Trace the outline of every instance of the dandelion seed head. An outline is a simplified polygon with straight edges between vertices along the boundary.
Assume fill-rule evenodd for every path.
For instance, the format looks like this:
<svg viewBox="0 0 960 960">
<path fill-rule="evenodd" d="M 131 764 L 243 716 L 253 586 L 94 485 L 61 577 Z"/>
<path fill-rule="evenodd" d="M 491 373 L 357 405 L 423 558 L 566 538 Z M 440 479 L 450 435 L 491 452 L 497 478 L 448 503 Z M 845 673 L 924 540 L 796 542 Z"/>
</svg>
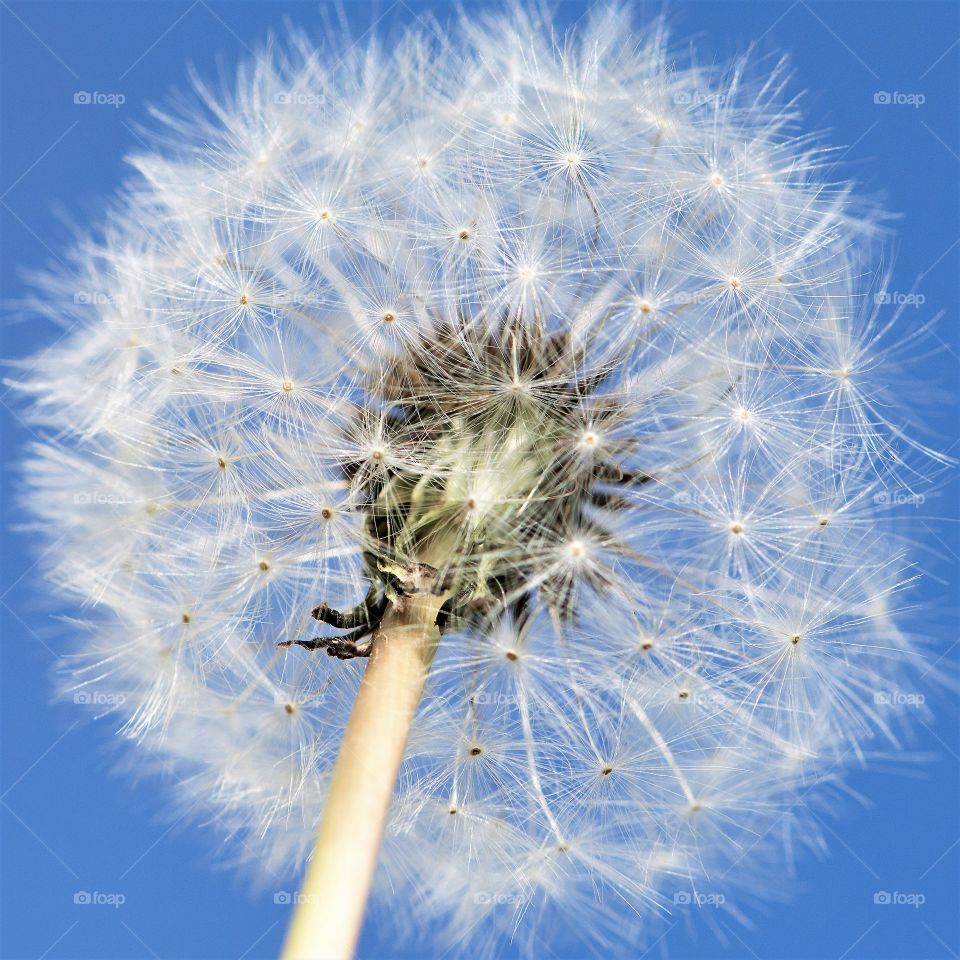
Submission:
<svg viewBox="0 0 960 960">
<path fill-rule="evenodd" d="M 358 683 L 360 665 L 282 645 L 319 635 L 318 618 L 395 597 L 398 574 L 433 570 L 449 592 L 442 634 L 394 798 L 380 876 L 384 896 L 405 895 L 411 927 L 490 946 L 510 940 L 535 957 L 547 932 L 589 932 L 594 949 L 625 934 L 611 902 L 626 901 L 639 916 L 636 942 L 648 937 L 677 883 L 723 876 L 760 891 L 784 856 L 776 837 L 817 838 L 797 799 L 894 734 L 871 698 L 911 678 L 918 653 L 896 598 L 908 575 L 900 543 L 875 493 L 923 470 L 906 461 L 910 431 L 883 418 L 897 408 L 879 375 L 884 341 L 858 287 L 872 239 L 874 211 L 825 178 L 819 147 L 804 136 L 780 75 L 677 63 L 660 30 L 633 31 L 625 8 L 598 9 L 564 40 L 540 11 L 469 18 L 445 39 L 412 31 L 391 46 L 317 45 L 297 35 L 283 54 L 271 47 L 222 94 L 199 88 L 200 107 L 171 114 L 103 228 L 75 250 L 71 272 L 46 278 L 36 307 L 70 329 L 32 361 L 21 382 L 40 441 L 26 457 L 26 505 L 45 530 L 47 574 L 65 600 L 85 612 L 68 686 L 110 693 L 121 732 L 181 775 L 180 798 L 273 872 L 303 865 Z"/>
</svg>

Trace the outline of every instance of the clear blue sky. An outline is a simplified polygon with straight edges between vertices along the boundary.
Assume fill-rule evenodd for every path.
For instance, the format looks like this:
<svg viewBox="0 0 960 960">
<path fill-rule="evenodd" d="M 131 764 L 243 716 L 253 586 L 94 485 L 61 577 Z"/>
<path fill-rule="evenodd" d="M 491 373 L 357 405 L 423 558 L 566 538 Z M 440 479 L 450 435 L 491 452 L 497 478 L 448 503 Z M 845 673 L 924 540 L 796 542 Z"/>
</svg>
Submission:
<svg viewBox="0 0 960 960">
<path fill-rule="evenodd" d="M 273 889 L 257 894 L 232 872 L 210 867 L 217 854 L 215 835 L 193 824 L 170 825 L 164 817 L 165 793 L 154 780 L 136 783 L 117 771 L 110 721 L 92 723 L 72 705 L 51 704 L 50 668 L 62 638 L 48 620 L 26 539 L 8 531 L 0 564 L 2 636 L 2 958 L 255 958 L 276 956 L 290 908 L 274 904 Z M 895 289 L 923 294 L 920 318 L 942 311 L 931 352 L 917 371 L 925 381 L 956 390 L 958 378 L 958 182 L 958 45 L 960 5 L 953 0 L 761 2 L 680 2 L 667 8 L 677 36 L 697 41 L 701 60 L 724 60 L 756 40 L 761 53 L 786 52 L 793 60 L 811 128 L 829 128 L 847 173 L 899 215 Z M 125 175 L 122 155 L 137 145 L 137 125 L 174 84 L 182 86 L 188 61 L 210 77 L 220 61 L 230 67 L 285 21 L 320 30 L 321 4 L 288 2 L 0 0 L 3 141 L 0 168 L 3 299 L 13 301 L 24 291 L 20 271 L 53 260 L 68 238 L 58 211 L 79 223 L 97 221 L 100 205 Z M 849 782 L 870 804 L 852 799 L 822 825 L 830 857 L 802 861 L 796 875 L 774 878 L 771 889 L 785 900 L 751 912 L 753 927 L 721 926 L 717 938 L 703 916 L 682 912 L 648 957 L 826 960 L 947 960 L 960 954 L 960 755 L 955 691 L 933 703 L 932 720 L 919 726 L 914 748 L 929 759 L 900 773 L 857 772 Z M 931 496 L 915 520 L 921 563 L 935 574 L 918 593 L 948 664 L 956 662 L 957 528 L 944 518 L 957 517 L 955 481 Z M 358 29 L 387 30 L 429 8 L 445 17 L 442 4 L 354 2 L 348 14 Z M 10 455 L 29 435 L 10 410 L 12 398 L 0 389 L 0 448 L 5 452 L 3 520 L 15 525 Z M 11 319 L 3 326 L 2 356 L 24 356 L 53 333 L 41 324 Z M 924 415 L 925 439 L 943 448 L 957 443 L 958 410 L 946 399 Z M 874 904 L 878 890 L 923 894 L 921 907 Z M 77 91 L 123 94 L 122 107 L 76 105 Z M 123 906 L 74 904 L 78 890 L 124 895 Z M 922 106 L 874 103 L 878 91 L 924 95 Z M 560 20 L 575 19 L 583 5 L 560 4 Z M 369 938 L 363 956 L 376 956 Z"/>
</svg>

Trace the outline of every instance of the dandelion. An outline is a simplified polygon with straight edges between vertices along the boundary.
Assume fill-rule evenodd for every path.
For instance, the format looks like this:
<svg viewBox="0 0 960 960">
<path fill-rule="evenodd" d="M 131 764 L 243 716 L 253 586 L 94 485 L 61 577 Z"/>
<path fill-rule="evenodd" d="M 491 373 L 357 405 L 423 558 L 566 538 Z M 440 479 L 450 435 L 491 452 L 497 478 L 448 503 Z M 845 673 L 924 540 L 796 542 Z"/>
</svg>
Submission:
<svg viewBox="0 0 960 960">
<path fill-rule="evenodd" d="M 47 278 L 36 307 L 67 326 L 19 380 L 43 437 L 27 460 L 28 506 L 54 548 L 44 555 L 58 592 L 86 609 L 87 628 L 72 656 L 71 689 L 109 691 L 122 733 L 179 773 L 180 791 L 270 871 L 309 868 L 287 955 L 349 957 L 355 945 L 369 889 L 411 930 L 427 917 L 478 956 L 509 936 L 529 951 L 565 923 L 594 949 L 647 936 L 655 917 L 708 883 L 749 893 L 776 861 L 777 838 L 816 842 L 798 796 L 897 733 L 874 692 L 900 685 L 920 655 L 897 606 L 910 569 L 873 496 L 894 475 L 917 481 L 903 424 L 884 420 L 883 333 L 859 284 L 875 220 L 829 180 L 825 154 L 797 130 L 781 67 L 754 84 L 743 62 L 726 73 L 673 65 L 660 28 L 631 32 L 622 9 L 597 10 L 562 44 L 544 14 L 522 11 L 463 23 L 456 34 L 411 31 L 393 47 L 315 46 L 302 37 L 256 58 L 227 96 L 199 87 L 199 104 L 159 116 L 166 126 L 96 237 L 78 245 L 74 273 Z"/>
</svg>

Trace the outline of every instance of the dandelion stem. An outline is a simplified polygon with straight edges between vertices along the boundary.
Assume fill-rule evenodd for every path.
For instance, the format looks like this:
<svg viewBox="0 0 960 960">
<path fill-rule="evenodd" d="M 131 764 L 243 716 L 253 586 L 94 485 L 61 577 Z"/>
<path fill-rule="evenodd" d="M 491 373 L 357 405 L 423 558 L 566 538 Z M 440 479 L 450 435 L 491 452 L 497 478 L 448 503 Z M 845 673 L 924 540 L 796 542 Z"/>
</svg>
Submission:
<svg viewBox="0 0 960 960">
<path fill-rule="evenodd" d="M 435 619 L 446 597 L 426 591 L 407 595 L 389 609 L 374 639 L 370 660 L 359 687 L 336 762 L 315 847 L 284 949 L 283 960 L 349 960 L 355 951 L 395 783 L 413 719 L 440 636 Z"/>
</svg>

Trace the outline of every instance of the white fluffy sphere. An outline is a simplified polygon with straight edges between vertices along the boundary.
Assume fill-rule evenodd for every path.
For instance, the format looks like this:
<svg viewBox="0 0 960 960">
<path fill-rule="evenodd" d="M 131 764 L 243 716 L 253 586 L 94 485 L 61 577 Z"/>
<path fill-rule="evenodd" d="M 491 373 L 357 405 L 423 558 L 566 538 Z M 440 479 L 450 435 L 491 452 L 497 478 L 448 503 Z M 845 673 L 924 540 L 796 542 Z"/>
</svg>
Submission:
<svg viewBox="0 0 960 960">
<path fill-rule="evenodd" d="M 479 954 L 482 929 L 519 937 L 531 950 L 562 918 L 598 945 L 642 935 L 656 913 L 704 890 L 752 890 L 784 844 L 813 838 L 798 801 L 892 732 L 875 693 L 898 686 L 916 658 L 893 599 L 906 567 L 876 495 L 902 466 L 906 440 L 878 413 L 890 381 L 860 279 L 872 254 L 871 219 L 830 177 L 821 148 L 800 132 L 779 71 L 714 71 L 673 62 L 658 27 L 631 32 L 616 9 L 598 12 L 562 43 L 542 16 L 524 12 L 347 51 L 298 38 L 242 68 L 230 97 L 200 87 L 198 102 L 171 115 L 98 235 L 77 249 L 74 274 L 50 278 L 41 305 L 68 327 L 22 380 L 45 438 L 28 461 L 29 507 L 46 528 L 51 581 L 85 610 L 70 688 L 117 712 L 124 732 L 177 773 L 184 801 L 237 837 L 237 851 L 278 870 L 303 866 L 363 663 L 295 646 L 318 635 L 329 653 L 347 650 L 331 610 L 353 611 L 353 652 L 363 652 L 365 626 L 390 594 L 392 571 L 418 561 L 441 569 L 456 591 L 398 785 L 381 872 L 392 893 L 409 884 L 404 920 L 440 917 Z M 636 912 L 636 931 L 624 924 L 621 899 Z"/>
</svg>

